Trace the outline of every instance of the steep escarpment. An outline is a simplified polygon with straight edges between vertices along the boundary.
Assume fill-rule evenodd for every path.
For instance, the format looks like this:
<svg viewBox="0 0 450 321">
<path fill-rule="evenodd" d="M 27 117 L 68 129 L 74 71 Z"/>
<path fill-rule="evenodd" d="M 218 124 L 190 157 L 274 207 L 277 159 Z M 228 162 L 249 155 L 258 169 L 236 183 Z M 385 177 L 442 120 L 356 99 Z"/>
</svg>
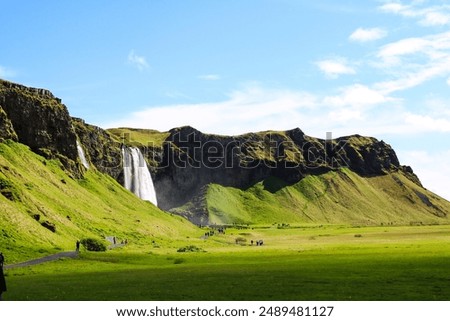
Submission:
<svg viewBox="0 0 450 321">
<path fill-rule="evenodd" d="M 184 217 L 197 224 L 270 223 L 278 222 L 293 223 L 316 223 L 407 224 L 418 222 L 425 224 L 445 223 L 450 209 L 450 203 L 423 188 L 418 178 L 409 166 L 402 166 L 390 145 L 375 138 L 355 135 L 333 139 L 329 133 L 327 139 L 319 139 L 307 135 L 298 128 L 286 131 L 269 131 L 233 136 L 225 136 L 206 134 L 188 126 L 173 129 L 164 133 L 141 129 L 120 128 L 107 130 L 116 138 L 121 137 L 129 144 L 139 147 L 146 156 L 153 176 L 159 207 Z"/>
<path fill-rule="evenodd" d="M 7 139 L 15 139 L 19 142 L 30 147 L 32 151 L 41 155 L 47 158 L 58 158 L 64 165 L 68 169 L 75 173 L 79 173 L 77 162 L 76 134 L 71 124 L 71 119 L 65 105 L 48 90 L 28 87 L 2 80 L 0 80 L 0 129 L 2 138 Z"/>
<path fill-rule="evenodd" d="M 109 175 L 121 183 L 123 183 L 123 169 L 122 162 L 121 145 L 120 141 L 116 139 L 103 129 L 99 127 L 85 123 L 81 118 L 72 118 L 72 124 L 82 146 L 84 147 L 87 160 L 92 164 L 101 172 Z"/>
<path fill-rule="evenodd" d="M 314 138 L 306 135 L 298 128 L 282 132 L 269 131 L 235 136 L 223 136 L 204 134 L 190 127 L 172 129 L 162 146 L 162 158 L 158 160 L 155 175 L 155 184 L 161 208 L 168 209 L 181 206 L 197 195 L 203 187 L 211 183 L 238 188 L 247 188 L 270 177 L 276 177 L 291 185 L 310 175 L 317 175 L 345 167 L 362 176 L 367 177 L 381 175 L 397 171 L 407 172 L 416 183 L 421 184 L 410 169 L 400 165 L 393 149 L 387 144 L 374 138 L 357 135 L 326 140 Z M 149 158 L 153 155 L 150 151 Z"/>
<path fill-rule="evenodd" d="M 31 88 L 0 80 L 0 143 L 9 144 L 21 143 L 61 168 L 74 181 L 93 175 L 107 175 L 124 186 L 124 172 L 128 175 L 129 188 L 138 196 L 143 194 L 135 190 L 137 186 L 146 186 L 157 198 L 152 202 L 162 209 L 182 216 L 197 224 L 267 223 L 278 222 L 346 223 L 363 222 L 373 224 L 423 222 L 430 224 L 445 223 L 450 212 L 450 203 L 425 189 L 410 167 L 401 165 L 391 145 L 374 138 L 355 135 L 332 139 L 330 132 L 324 140 L 306 135 L 300 128 L 284 131 L 269 131 L 230 136 L 206 134 L 188 126 L 161 132 L 149 129 L 118 128 L 106 130 L 86 123 L 80 118 L 71 118 L 65 106 L 47 90 Z M 23 181 L 7 178 L 13 174 L 10 165 L 5 165 L 0 171 L 4 176 L 0 186 L 0 191 L 7 201 L 28 204 L 32 214 L 38 206 L 24 196 L 31 185 L 19 186 Z M 130 158 L 127 163 L 123 158 L 126 153 Z M 60 184 L 69 185 L 64 177 Z M 143 178 L 147 183 L 153 180 L 152 184 L 141 184 Z M 150 213 L 156 208 L 149 206 Z M 148 168 L 142 163 L 145 158 Z"/>
</svg>

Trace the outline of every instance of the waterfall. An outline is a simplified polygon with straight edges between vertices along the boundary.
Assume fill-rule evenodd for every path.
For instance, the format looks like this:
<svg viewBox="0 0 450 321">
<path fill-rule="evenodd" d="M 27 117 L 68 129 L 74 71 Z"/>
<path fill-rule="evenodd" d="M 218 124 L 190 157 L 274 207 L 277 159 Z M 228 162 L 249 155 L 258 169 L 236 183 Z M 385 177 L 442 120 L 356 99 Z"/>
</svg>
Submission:
<svg viewBox="0 0 450 321">
<path fill-rule="evenodd" d="M 77 140 L 76 144 L 77 144 L 78 155 L 80 159 L 83 166 L 87 169 L 89 169 L 89 164 L 86 159 L 83 149 L 80 143 Z"/>
<path fill-rule="evenodd" d="M 140 198 L 152 202 L 155 206 L 157 203 L 156 194 L 151 176 L 144 158 L 140 150 L 135 147 L 122 147 L 124 178 L 124 187 L 132 192 Z"/>
</svg>

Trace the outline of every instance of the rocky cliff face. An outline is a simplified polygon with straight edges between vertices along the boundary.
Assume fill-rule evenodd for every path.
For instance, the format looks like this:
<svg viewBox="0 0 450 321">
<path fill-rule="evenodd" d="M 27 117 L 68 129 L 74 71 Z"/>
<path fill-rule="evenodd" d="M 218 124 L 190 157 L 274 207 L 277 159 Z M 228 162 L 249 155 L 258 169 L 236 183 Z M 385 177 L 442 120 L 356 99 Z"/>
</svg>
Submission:
<svg viewBox="0 0 450 321">
<path fill-rule="evenodd" d="M 5 111 L 0 107 L 0 140 L 11 139 L 11 140 L 18 141 L 18 139 L 17 135 L 14 130 L 13 126 Z"/>
<path fill-rule="evenodd" d="M 123 182 L 122 153 L 121 155 L 121 144 L 116 140 L 106 131 L 99 127 L 87 124 L 82 119 L 76 118 L 72 118 L 72 124 L 81 144 L 85 149 L 87 161 L 94 165 L 98 170 L 111 176 L 122 184 Z"/>
<path fill-rule="evenodd" d="M 27 87 L 2 80 L 0 80 L 0 125 L 1 137 L 5 139 L 14 139 L 28 146 L 35 152 L 49 158 L 59 158 L 67 169 L 69 169 L 75 173 L 79 172 L 76 162 L 77 158 L 76 135 L 71 123 L 71 119 L 67 110 L 66 106 L 61 103 L 61 100 L 55 97 L 47 90 Z"/>
<path fill-rule="evenodd" d="M 298 128 L 286 131 L 270 131 L 234 136 L 224 136 L 205 134 L 191 127 L 175 128 L 165 134 L 151 130 L 119 129 L 106 130 L 87 124 L 79 118 L 71 118 L 65 106 L 47 90 L 32 88 L 0 80 L 0 139 L 12 139 L 29 146 L 33 151 L 46 157 L 60 159 L 66 169 L 78 177 L 85 171 L 78 158 L 77 139 L 83 147 L 88 161 L 98 170 L 123 183 L 123 167 L 121 147 L 126 145 L 139 147 L 146 157 L 154 181 L 159 207 L 179 213 L 179 207 L 184 206 L 191 215 L 202 217 L 208 214 L 204 206 L 204 198 L 208 185 L 213 183 L 228 187 L 244 189 L 271 177 L 277 178 L 288 184 L 297 183 L 309 175 L 322 174 L 342 168 L 348 168 L 362 177 L 379 176 L 399 171 L 411 181 L 421 187 L 420 181 L 410 167 L 400 165 L 393 149 L 387 144 L 374 138 L 356 135 L 338 138 L 319 139 L 308 136 Z M 127 131 L 131 131 L 140 141 L 133 141 Z"/>
<path fill-rule="evenodd" d="M 167 210 L 181 206 L 191 200 L 199 198 L 204 187 L 211 183 L 240 188 L 246 188 L 269 177 L 277 177 L 290 184 L 296 183 L 307 175 L 321 174 L 343 167 L 347 167 L 362 176 L 376 176 L 399 170 L 406 172 L 417 184 L 421 184 L 410 168 L 401 167 L 394 151 L 388 144 L 375 138 L 363 137 L 358 135 L 324 140 L 307 136 L 298 128 L 283 132 L 267 132 L 253 133 L 237 136 L 221 136 L 204 134 L 191 127 L 173 128 L 162 147 L 162 153 L 157 153 L 150 163 L 157 164 L 154 174 L 154 181 L 160 207 Z M 151 159 L 154 154 L 151 149 L 148 154 Z"/>
<path fill-rule="evenodd" d="M 120 182 L 122 178 L 122 164 L 120 148 L 120 143 L 107 132 L 99 127 L 87 124 L 82 119 L 70 117 L 66 106 L 48 90 L 28 87 L 6 81 L 0 79 L 0 139 L 12 139 L 30 147 L 33 151 L 47 158 L 59 158 L 67 171 L 71 172 L 75 177 L 80 177 L 84 170 L 78 157 L 77 140 L 79 140 L 86 152 L 86 156 L 89 162 L 102 172 L 108 174 Z"/>
</svg>

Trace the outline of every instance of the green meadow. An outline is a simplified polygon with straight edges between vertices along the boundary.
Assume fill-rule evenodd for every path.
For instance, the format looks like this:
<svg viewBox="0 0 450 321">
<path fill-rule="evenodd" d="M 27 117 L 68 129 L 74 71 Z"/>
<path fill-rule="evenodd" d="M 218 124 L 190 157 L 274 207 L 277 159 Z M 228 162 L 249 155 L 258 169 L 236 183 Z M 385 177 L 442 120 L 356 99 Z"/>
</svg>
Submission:
<svg viewBox="0 0 450 321">
<path fill-rule="evenodd" d="M 283 228 L 274 225 L 240 229 L 227 229 L 225 235 L 215 235 L 205 239 L 199 238 L 206 230 L 199 230 L 198 236 L 161 244 L 153 242 L 128 245 L 102 253 L 82 252 L 78 259 L 64 259 L 39 265 L 6 270 L 8 292 L 3 296 L 7 300 L 448 300 L 450 296 L 450 227 L 441 225 L 431 226 L 350 227 L 346 226 L 295 226 Z M 191 244 L 202 251 L 179 253 L 178 249 Z M 264 240 L 264 246 L 251 245 L 251 240 Z"/>
</svg>

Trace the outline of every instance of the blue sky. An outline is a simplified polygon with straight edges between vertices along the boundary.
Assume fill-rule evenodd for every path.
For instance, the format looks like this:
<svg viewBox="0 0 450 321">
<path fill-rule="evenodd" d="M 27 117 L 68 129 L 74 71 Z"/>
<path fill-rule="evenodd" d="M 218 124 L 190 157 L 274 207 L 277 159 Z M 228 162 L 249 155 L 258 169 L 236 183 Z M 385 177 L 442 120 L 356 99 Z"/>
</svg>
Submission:
<svg viewBox="0 0 450 321">
<path fill-rule="evenodd" d="M 35 1 L 0 1 L 1 40 L 0 61 L 0 78 L 50 90 L 66 104 L 71 114 L 103 128 L 125 126 L 167 130 L 176 126 L 191 125 L 207 133 L 236 134 L 257 130 L 302 128 L 307 134 L 320 137 L 331 131 L 335 137 L 358 133 L 383 139 L 394 147 L 402 163 L 411 165 L 426 187 L 450 200 L 450 1 L 402 1 L 270 0 L 223 0 Z"/>
</svg>

